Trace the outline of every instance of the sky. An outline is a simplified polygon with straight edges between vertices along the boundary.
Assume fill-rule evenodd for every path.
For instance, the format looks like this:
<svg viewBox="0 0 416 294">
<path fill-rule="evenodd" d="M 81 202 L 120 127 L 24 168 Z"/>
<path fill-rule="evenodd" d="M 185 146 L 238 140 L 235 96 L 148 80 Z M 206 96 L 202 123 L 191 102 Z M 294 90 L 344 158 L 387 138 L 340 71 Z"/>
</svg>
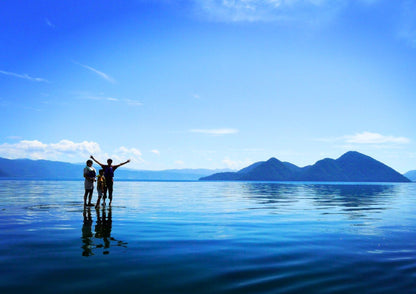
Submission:
<svg viewBox="0 0 416 294">
<path fill-rule="evenodd" d="M 304 167 L 324 158 L 337 158 L 347 151 L 354 150 L 372 157 L 403 173 L 416 168 L 416 2 L 408 0 L 134 0 L 117 1 L 88 0 L 2 0 L 0 7 L 0 157 L 42 159 L 79 163 L 86 161 L 91 153 L 101 162 L 111 157 L 115 163 L 131 159 L 129 168 L 151 170 L 182 168 L 237 169 L 274 157 Z"/>
</svg>

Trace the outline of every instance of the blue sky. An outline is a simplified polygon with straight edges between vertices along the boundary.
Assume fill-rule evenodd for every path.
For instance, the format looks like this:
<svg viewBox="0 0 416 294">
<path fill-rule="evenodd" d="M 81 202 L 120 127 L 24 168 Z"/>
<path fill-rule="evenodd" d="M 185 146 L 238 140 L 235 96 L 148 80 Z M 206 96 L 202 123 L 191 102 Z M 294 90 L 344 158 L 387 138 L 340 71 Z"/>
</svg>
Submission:
<svg viewBox="0 0 416 294">
<path fill-rule="evenodd" d="M 0 157 L 23 158 L 84 162 L 90 153 L 103 161 L 110 156 L 116 162 L 131 158 L 130 168 L 156 170 L 174 168 L 242 168 L 252 163 L 274 157 L 303 167 L 325 157 L 336 158 L 350 150 L 359 151 L 387 164 L 400 172 L 416 169 L 416 115 L 416 2 L 405 0 L 220 0 L 38 1 L 5 0 L 0 3 L 0 112 Z"/>
</svg>

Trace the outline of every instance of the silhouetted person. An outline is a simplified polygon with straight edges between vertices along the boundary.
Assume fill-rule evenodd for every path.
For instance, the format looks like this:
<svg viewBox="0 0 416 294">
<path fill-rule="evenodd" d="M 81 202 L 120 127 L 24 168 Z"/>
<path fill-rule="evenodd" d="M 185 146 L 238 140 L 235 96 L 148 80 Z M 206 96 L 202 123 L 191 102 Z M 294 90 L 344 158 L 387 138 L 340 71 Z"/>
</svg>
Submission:
<svg viewBox="0 0 416 294">
<path fill-rule="evenodd" d="M 130 162 L 130 159 L 125 162 L 121 163 L 117 165 L 112 165 L 112 159 L 108 159 L 107 161 L 107 165 L 102 164 L 98 161 L 91 155 L 91 159 L 101 166 L 104 171 L 104 175 L 108 192 L 108 195 L 110 200 L 109 204 L 110 206 L 112 202 L 113 184 L 114 171 L 119 167 Z"/>
<path fill-rule="evenodd" d="M 98 197 L 95 208 L 99 208 L 100 206 L 100 200 L 103 199 L 103 206 L 105 206 L 106 192 L 106 184 L 104 174 L 104 170 L 102 169 L 99 170 L 99 174 L 97 177 L 97 187 Z"/>
</svg>

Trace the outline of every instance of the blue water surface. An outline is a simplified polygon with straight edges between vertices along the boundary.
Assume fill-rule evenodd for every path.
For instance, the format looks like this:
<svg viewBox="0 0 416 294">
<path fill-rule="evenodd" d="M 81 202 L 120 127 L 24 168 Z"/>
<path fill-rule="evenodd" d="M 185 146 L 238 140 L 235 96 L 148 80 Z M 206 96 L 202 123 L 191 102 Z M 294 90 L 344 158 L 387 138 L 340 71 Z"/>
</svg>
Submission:
<svg viewBox="0 0 416 294">
<path fill-rule="evenodd" d="M 218 182 L 116 182 L 113 205 L 99 208 L 83 208 L 83 183 L 74 181 L 17 181 L 1 180 L 0 188 L 0 293 L 107 293 L 416 293 L 416 185 L 412 183 L 395 184 L 387 183 L 330 183 Z"/>
</svg>

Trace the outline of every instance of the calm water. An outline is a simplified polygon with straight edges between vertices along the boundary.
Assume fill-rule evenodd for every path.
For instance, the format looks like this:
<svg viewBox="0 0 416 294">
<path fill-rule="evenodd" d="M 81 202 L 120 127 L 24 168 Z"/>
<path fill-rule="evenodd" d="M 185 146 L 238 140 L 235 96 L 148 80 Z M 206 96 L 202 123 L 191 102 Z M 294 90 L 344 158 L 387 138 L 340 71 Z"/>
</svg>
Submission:
<svg viewBox="0 0 416 294">
<path fill-rule="evenodd" d="M 84 209 L 82 204 L 83 182 L 65 181 L 3 181 L 0 186 L 0 293 L 167 293 L 416 293 L 416 184 L 365 184 L 202 182 L 116 182 L 115 197 L 112 208 Z"/>
</svg>

